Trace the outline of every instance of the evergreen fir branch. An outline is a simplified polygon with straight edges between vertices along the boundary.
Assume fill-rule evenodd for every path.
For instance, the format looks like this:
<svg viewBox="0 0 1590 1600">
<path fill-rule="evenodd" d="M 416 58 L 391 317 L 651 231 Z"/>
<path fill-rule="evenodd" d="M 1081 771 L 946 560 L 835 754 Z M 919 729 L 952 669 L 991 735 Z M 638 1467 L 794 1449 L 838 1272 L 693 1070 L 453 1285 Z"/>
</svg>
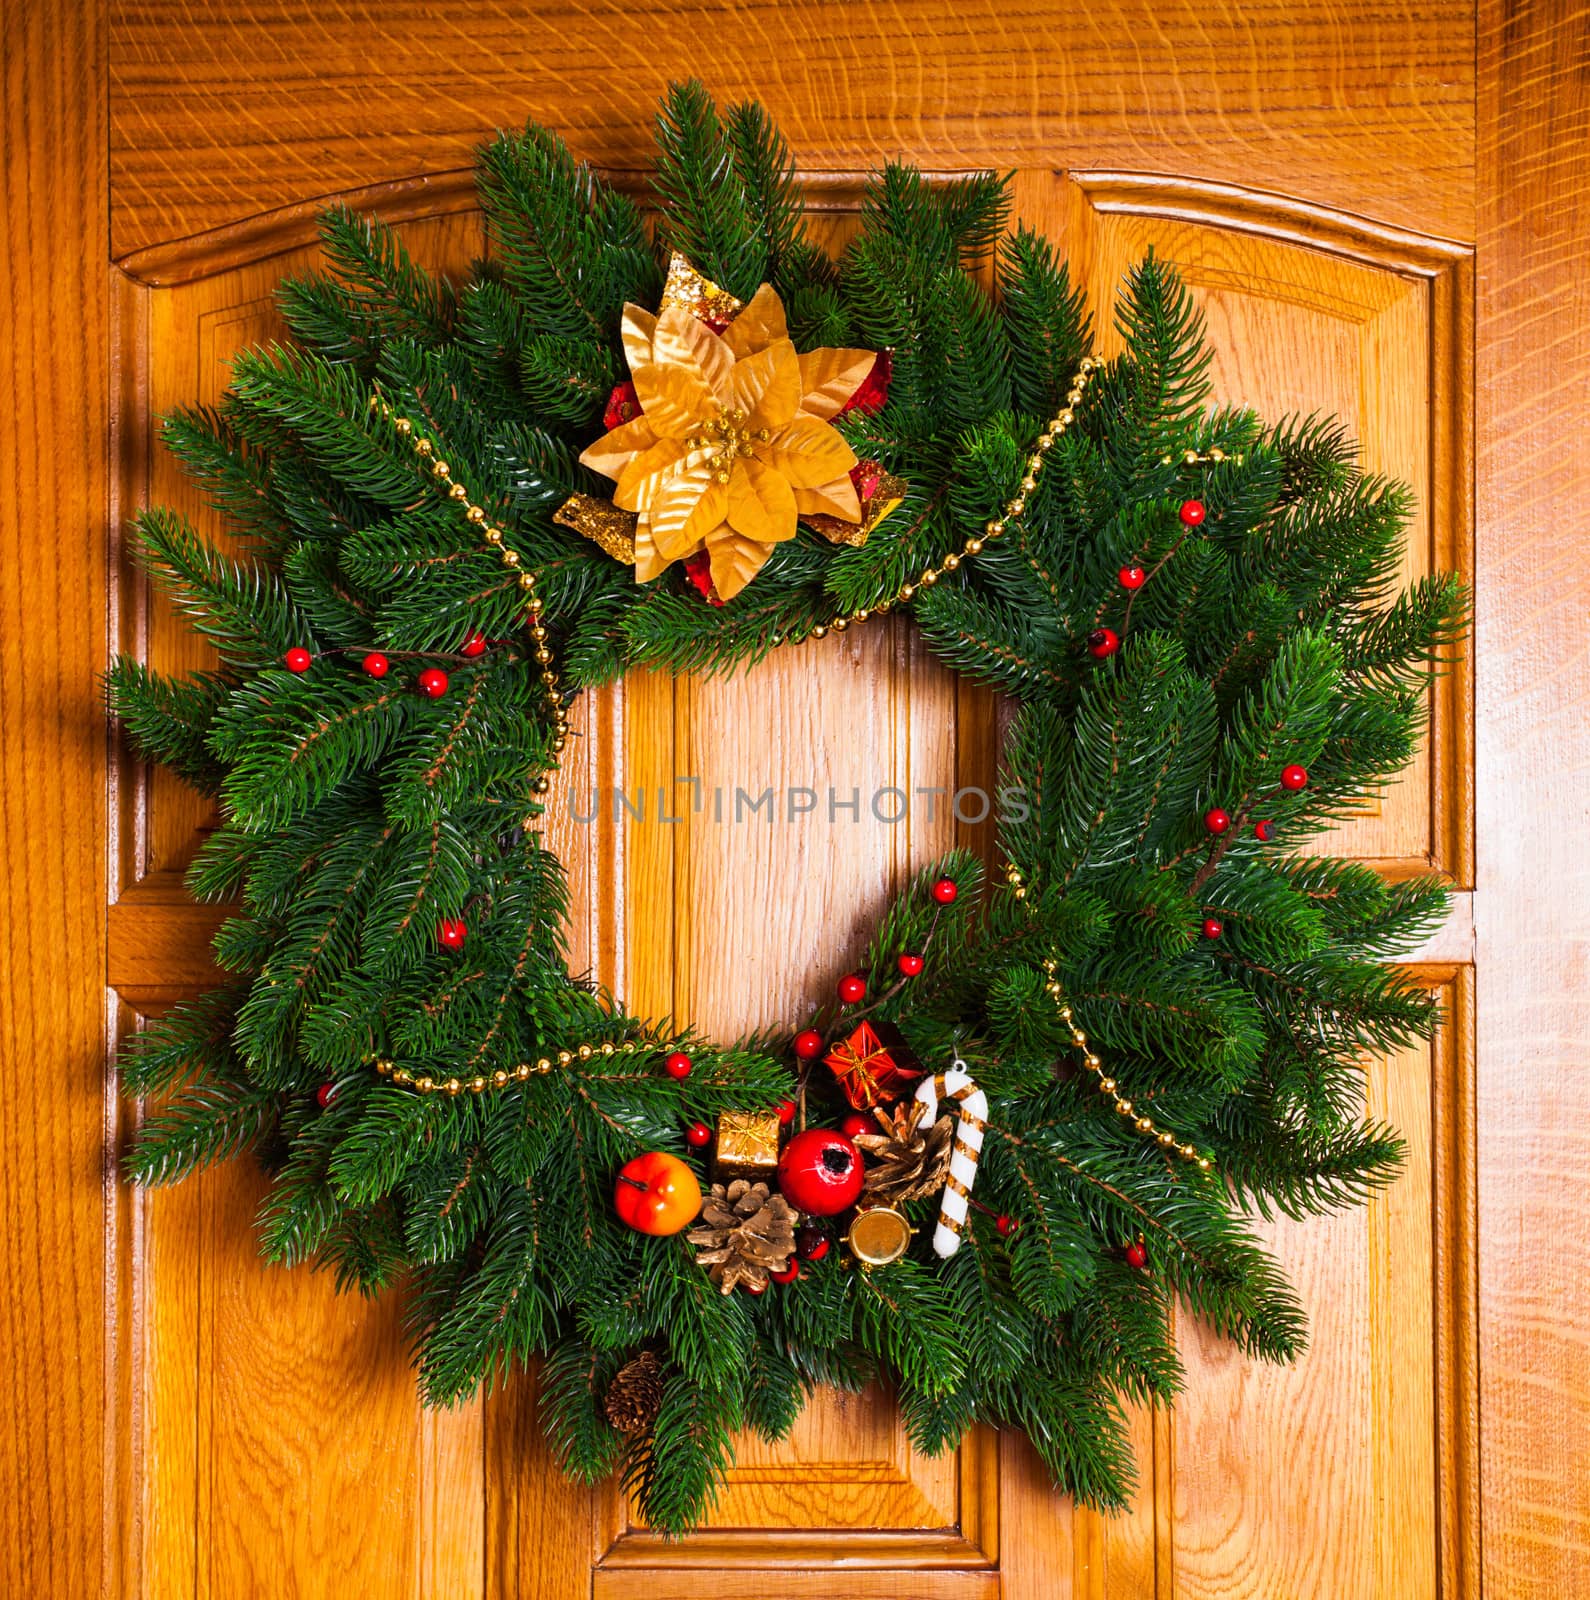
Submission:
<svg viewBox="0 0 1590 1600">
<path fill-rule="evenodd" d="M 117 656 L 105 679 L 109 705 L 141 758 L 167 765 L 200 793 L 214 796 L 219 790 L 222 770 L 205 743 L 210 722 L 231 686 L 224 674 L 209 672 L 178 679 L 155 673 L 131 657 Z"/>
<path fill-rule="evenodd" d="M 1072 287 L 1066 262 L 1058 259 L 1050 243 L 1023 225 L 1001 242 L 999 279 L 1014 403 L 1025 414 L 1046 418 L 1055 416 L 1074 379 L 1081 359 L 1091 348 L 1091 320 L 1082 290 Z"/>
<path fill-rule="evenodd" d="M 233 1157 L 261 1143 L 276 1122 L 276 1096 L 267 1089 L 208 1076 L 177 1091 L 139 1126 L 125 1163 L 129 1179 L 147 1186 L 174 1183 L 199 1169 Z"/>
</svg>

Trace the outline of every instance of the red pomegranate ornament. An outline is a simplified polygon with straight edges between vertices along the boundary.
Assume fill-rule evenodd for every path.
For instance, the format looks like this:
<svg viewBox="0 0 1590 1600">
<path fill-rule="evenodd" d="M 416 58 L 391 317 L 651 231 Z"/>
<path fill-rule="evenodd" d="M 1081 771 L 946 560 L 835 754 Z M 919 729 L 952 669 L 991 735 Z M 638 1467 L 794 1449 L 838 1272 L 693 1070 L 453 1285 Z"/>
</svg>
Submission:
<svg viewBox="0 0 1590 1600">
<path fill-rule="evenodd" d="M 779 1186 L 785 1198 L 802 1213 L 821 1216 L 838 1214 L 853 1205 L 861 1193 L 864 1177 L 861 1155 L 852 1141 L 834 1129 L 809 1129 L 790 1138 L 778 1162 Z"/>
<path fill-rule="evenodd" d="M 621 1220 L 633 1230 L 656 1237 L 679 1233 L 692 1222 L 700 1210 L 702 1199 L 699 1183 L 692 1169 L 678 1158 L 664 1151 L 650 1151 L 633 1158 L 621 1168 L 614 1190 L 614 1207 Z"/>
</svg>

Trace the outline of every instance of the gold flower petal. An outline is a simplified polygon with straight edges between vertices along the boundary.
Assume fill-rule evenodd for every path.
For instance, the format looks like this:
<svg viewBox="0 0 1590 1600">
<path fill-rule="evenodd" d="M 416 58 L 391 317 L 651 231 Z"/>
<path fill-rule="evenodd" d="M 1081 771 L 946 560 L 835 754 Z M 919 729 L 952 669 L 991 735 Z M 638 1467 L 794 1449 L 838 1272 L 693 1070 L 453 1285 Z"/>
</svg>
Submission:
<svg viewBox="0 0 1590 1600">
<path fill-rule="evenodd" d="M 770 284 L 764 283 L 726 329 L 722 337 L 734 355 L 741 360 L 760 352 L 779 340 L 789 338 L 784 310 L 779 297 Z"/>
<path fill-rule="evenodd" d="M 650 536 L 649 529 L 644 519 L 637 525 L 635 545 L 636 560 L 635 567 L 637 583 L 651 582 L 665 571 L 672 563 L 660 554 Z"/>
<path fill-rule="evenodd" d="M 614 495 L 614 504 L 623 509 L 649 513 L 652 502 L 672 474 L 677 471 L 690 454 L 684 442 L 677 439 L 663 439 L 631 461 L 620 476 Z"/>
<path fill-rule="evenodd" d="M 728 487 L 719 481 L 714 474 L 706 486 L 684 530 L 684 535 L 689 544 L 688 554 L 701 546 L 711 532 L 726 521 L 728 506 Z"/>
<path fill-rule="evenodd" d="M 804 353 L 799 357 L 803 392 L 800 407 L 802 413 L 826 421 L 835 416 L 867 377 L 877 359 L 875 353 L 865 350 L 824 347 Z"/>
<path fill-rule="evenodd" d="M 632 377 L 645 420 L 649 421 L 658 437 L 682 437 L 718 411 L 718 404 L 709 386 L 694 368 L 678 364 L 666 365 L 659 361 L 633 370 Z"/>
<path fill-rule="evenodd" d="M 730 395 L 730 378 L 735 362 L 734 354 L 724 340 L 681 305 L 665 310 L 658 318 L 653 343 L 653 364 L 680 370 L 696 378 L 707 389 L 717 406 L 728 405 Z M 704 413 L 698 409 L 698 418 Z"/>
<path fill-rule="evenodd" d="M 582 464 L 608 477 L 617 478 L 635 456 L 652 447 L 658 440 L 651 422 L 643 415 L 612 430 L 586 448 L 578 458 Z"/>
<path fill-rule="evenodd" d="M 710 488 L 724 489 L 717 482 L 712 464 L 703 457 L 689 459 L 676 470 L 666 475 L 654 496 L 647 512 L 647 522 L 652 540 L 659 553 L 670 561 L 682 559 L 697 541 L 691 537 L 690 526 L 701 501 Z M 708 518 L 708 526 L 722 520 L 723 513 L 721 508 Z"/>
<path fill-rule="evenodd" d="M 734 464 L 728 486 L 728 522 L 736 532 L 764 543 L 782 542 L 794 536 L 798 520 L 792 487 L 779 471 L 756 458 L 740 458 Z"/>
<path fill-rule="evenodd" d="M 738 594 L 763 566 L 771 553 L 771 546 L 738 533 L 726 522 L 708 534 L 705 542 L 712 579 L 721 599 L 730 600 Z"/>
<path fill-rule="evenodd" d="M 621 323 L 621 336 L 627 362 L 632 371 L 653 362 L 653 343 L 657 321 L 657 316 L 632 303 L 625 303 Z"/>
<path fill-rule="evenodd" d="M 770 410 L 776 415 L 789 411 L 791 417 L 799 403 L 798 363 L 789 361 L 783 354 L 786 349 L 792 351 L 793 347 L 788 340 L 739 360 L 734 367 L 731 383 L 732 405 L 746 414 L 748 429 L 770 428 L 775 425 L 764 420 L 764 412 Z"/>
<path fill-rule="evenodd" d="M 862 515 L 860 499 L 854 483 L 848 473 L 818 487 L 795 487 L 794 492 L 798 512 L 804 517 L 810 515 L 829 515 L 853 522 L 860 522 Z"/>
<path fill-rule="evenodd" d="M 819 488 L 848 473 L 858 459 L 849 445 L 832 425 L 801 414 L 778 431 L 760 453 L 764 461 L 796 488 Z"/>
</svg>

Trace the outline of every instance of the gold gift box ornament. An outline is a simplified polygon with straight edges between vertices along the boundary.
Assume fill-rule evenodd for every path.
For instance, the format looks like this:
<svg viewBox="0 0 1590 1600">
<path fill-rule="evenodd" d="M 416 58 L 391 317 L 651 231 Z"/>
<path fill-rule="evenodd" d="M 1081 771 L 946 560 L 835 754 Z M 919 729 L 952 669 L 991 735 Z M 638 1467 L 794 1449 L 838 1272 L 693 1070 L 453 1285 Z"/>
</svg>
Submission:
<svg viewBox="0 0 1590 1600">
<path fill-rule="evenodd" d="M 714 1175 L 717 1181 L 727 1182 L 737 1178 L 765 1179 L 777 1170 L 783 1126 L 776 1111 L 727 1111 L 719 1114 L 712 1163 Z"/>
</svg>

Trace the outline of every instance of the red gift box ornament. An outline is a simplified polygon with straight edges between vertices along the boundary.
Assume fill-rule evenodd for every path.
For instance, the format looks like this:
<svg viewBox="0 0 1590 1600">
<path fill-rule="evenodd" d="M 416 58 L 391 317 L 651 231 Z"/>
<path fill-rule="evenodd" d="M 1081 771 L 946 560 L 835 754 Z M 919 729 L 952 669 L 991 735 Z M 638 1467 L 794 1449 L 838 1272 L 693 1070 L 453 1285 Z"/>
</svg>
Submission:
<svg viewBox="0 0 1590 1600">
<path fill-rule="evenodd" d="M 825 1058 L 851 1106 L 861 1111 L 902 1097 L 923 1074 L 925 1069 L 913 1054 L 903 1035 L 892 1023 L 881 1021 L 862 1021 L 850 1035 L 835 1046 Z"/>
</svg>

